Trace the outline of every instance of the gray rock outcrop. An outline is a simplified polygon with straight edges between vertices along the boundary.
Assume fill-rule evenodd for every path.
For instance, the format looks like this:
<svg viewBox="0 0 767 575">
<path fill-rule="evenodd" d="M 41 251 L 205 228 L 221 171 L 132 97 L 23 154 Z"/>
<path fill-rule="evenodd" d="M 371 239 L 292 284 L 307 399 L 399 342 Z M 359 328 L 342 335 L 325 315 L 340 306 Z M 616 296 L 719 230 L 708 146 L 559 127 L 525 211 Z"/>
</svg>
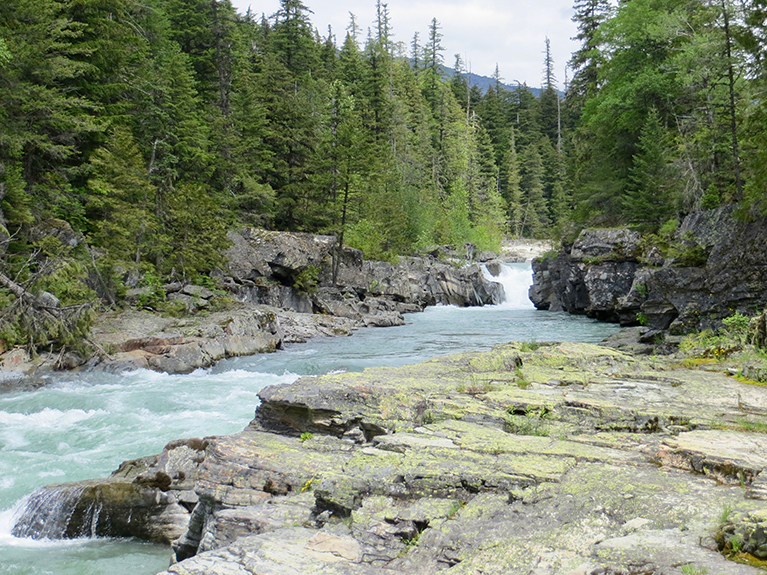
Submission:
<svg viewBox="0 0 767 575">
<path fill-rule="evenodd" d="M 716 422 L 740 422 L 744 407 L 760 421 L 767 421 L 767 394 L 762 388 L 746 386 L 722 375 L 667 367 L 660 377 L 655 363 L 591 345 L 551 344 L 530 353 L 518 345 L 499 346 L 493 352 L 460 354 L 401 368 L 377 368 L 361 373 L 309 378 L 263 390 L 256 420 L 238 435 L 210 438 L 197 487 L 200 500 L 188 532 L 174 544 L 180 561 L 166 574 L 255 573 L 398 574 L 538 573 L 545 574 L 689 573 L 756 574 L 756 568 L 728 562 L 720 552 L 736 534 L 752 534 L 748 548 L 760 549 L 762 539 L 753 527 L 761 525 L 767 499 L 756 489 L 767 465 L 765 437 L 740 431 L 707 429 Z M 722 509 L 736 509 L 745 519 L 721 527 Z"/>
<path fill-rule="evenodd" d="M 499 303 L 505 298 L 501 286 L 485 279 L 478 265 L 470 265 L 475 251 L 472 245 L 462 260 L 455 252 L 439 250 L 425 257 L 400 257 L 397 264 L 364 260 L 362 252 L 351 248 L 337 250 L 335 237 L 246 229 L 228 234 L 232 247 L 227 250 L 229 276 L 224 279 L 226 288 L 242 301 L 281 307 L 304 313 L 318 312 L 338 315 L 359 321 L 361 325 L 395 325 L 403 323 L 401 314 L 420 310 L 429 305 L 443 304 L 471 306 Z M 452 262 L 445 263 L 439 257 Z"/>
<path fill-rule="evenodd" d="M 584 230 L 572 246 L 563 250 L 555 257 L 533 260 L 534 282 L 529 297 L 538 309 L 563 310 L 625 325 L 644 324 L 651 328 L 679 334 L 719 327 L 721 320 L 737 311 L 750 315 L 765 308 L 767 299 L 767 218 L 755 217 L 748 221 L 735 216 L 731 207 L 690 214 L 684 219 L 676 233 L 673 248 L 665 258 L 656 246 L 641 246 L 638 233 L 625 230 Z"/>
<path fill-rule="evenodd" d="M 198 466 L 204 459 L 205 441 L 197 439 L 175 441 L 167 445 L 161 455 L 125 462 L 107 480 L 93 480 L 47 486 L 39 489 L 30 496 L 25 509 L 12 530 L 13 536 L 37 539 L 67 539 L 81 537 L 133 537 L 158 543 L 168 544 L 185 533 L 189 525 L 190 513 L 199 500 L 194 490 L 198 477 Z"/>
</svg>

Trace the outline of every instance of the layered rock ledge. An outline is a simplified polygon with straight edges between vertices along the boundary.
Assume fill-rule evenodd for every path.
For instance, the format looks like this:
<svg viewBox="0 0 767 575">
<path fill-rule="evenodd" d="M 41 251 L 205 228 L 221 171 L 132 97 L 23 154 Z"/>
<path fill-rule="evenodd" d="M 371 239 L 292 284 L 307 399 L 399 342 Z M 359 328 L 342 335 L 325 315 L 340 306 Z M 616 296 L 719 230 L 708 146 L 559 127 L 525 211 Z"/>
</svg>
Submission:
<svg viewBox="0 0 767 575">
<path fill-rule="evenodd" d="M 287 343 L 301 342 L 316 336 L 350 335 L 358 327 L 382 327 L 405 324 L 403 314 L 422 311 L 428 305 L 480 306 L 504 301 L 502 284 L 488 280 L 480 267 L 484 261 L 500 261 L 495 254 L 478 251 L 469 243 L 459 252 L 445 245 L 419 257 L 400 257 L 398 264 L 364 260 L 361 250 L 338 247 L 335 237 L 298 233 L 276 232 L 250 228 L 228 234 L 231 245 L 222 256 L 222 268 L 211 274 L 219 289 L 177 282 L 159 286 L 138 286 L 138 277 L 127 277 L 127 303 L 143 308 L 102 314 L 89 336 L 100 352 L 89 359 L 73 353 L 43 354 L 33 361 L 24 348 L 10 351 L 0 360 L 0 384 L 12 377 L 53 369 L 72 369 L 84 366 L 94 369 L 116 370 L 143 368 L 177 374 L 212 365 L 219 359 L 272 351 Z M 175 313 L 158 313 L 171 307 Z M 541 250 L 537 243 L 526 249 Z"/>
<path fill-rule="evenodd" d="M 160 456 L 124 463 L 114 477 L 101 482 L 155 490 L 154 502 L 167 502 L 167 514 L 155 507 L 145 513 L 149 538 L 167 541 L 184 532 L 173 544 L 176 561 L 167 574 L 430 574 L 442 571 L 458 574 L 744 574 L 760 572 L 757 568 L 728 561 L 720 550 L 746 558 L 767 560 L 765 469 L 767 465 L 767 435 L 750 431 L 767 427 L 767 388 L 743 384 L 721 372 L 684 369 L 669 359 L 640 358 L 598 345 L 564 344 L 506 344 L 489 351 L 446 356 L 415 365 L 301 379 L 292 384 L 264 388 L 254 421 L 238 434 L 170 444 Z M 113 505 L 102 495 L 97 522 L 66 526 L 66 532 L 104 532 L 100 525 L 124 526 L 124 498 Z M 81 488 L 80 483 L 47 487 L 36 499 Z M 136 535 L 114 529 L 109 535 Z"/>
<path fill-rule="evenodd" d="M 735 214 L 732 206 L 687 215 L 664 251 L 660 247 L 666 240 L 659 239 L 644 241 L 638 232 L 624 229 L 584 229 L 572 245 L 564 245 L 558 255 L 533 260 L 534 284 L 530 290 L 530 298 L 538 309 L 557 311 L 562 310 L 628 326 L 642 325 L 653 331 L 646 336 L 650 343 L 657 330 L 666 330 L 673 335 L 720 327 L 722 319 L 737 312 L 752 316 L 767 307 L 767 220 L 763 217 L 744 218 Z"/>
</svg>

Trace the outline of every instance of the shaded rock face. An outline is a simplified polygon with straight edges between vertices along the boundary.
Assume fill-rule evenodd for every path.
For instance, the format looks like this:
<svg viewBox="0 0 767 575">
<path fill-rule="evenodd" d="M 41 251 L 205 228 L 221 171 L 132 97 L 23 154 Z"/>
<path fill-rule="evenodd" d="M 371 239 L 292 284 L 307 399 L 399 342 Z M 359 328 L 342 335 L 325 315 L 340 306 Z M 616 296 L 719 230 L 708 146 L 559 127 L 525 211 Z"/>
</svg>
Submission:
<svg viewBox="0 0 767 575">
<path fill-rule="evenodd" d="M 428 305 L 443 304 L 471 306 L 499 303 L 505 298 L 500 284 L 486 281 L 478 266 L 459 267 L 443 261 L 459 263 L 464 266 L 475 257 L 475 247 L 468 244 L 463 255 L 443 248 L 426 257 L 402 257 L 397 265 L 364 260 L 361 251 L 350 248 L 337 251 L 335 237 L 248 229 L 238 232 L 230 232 L 228 236 L 233 246 L 226 251 L 231 277 L 225 283 L 226 287 L 242 301 L 286 308 L 305 313 L 317 312 L 334 314 L 359 321 L 361 325 L 401 325 L 404 321 L 400 314 L 421 310 Z M 293 286 L 306 281 L 308 276 L 316 285 L 303 291 Z M 481 253 L 482 258 L 493 259 L 489 253 Z"/>
<path fill-rule="evenodd" d="M 767 306 L 767 221 L 764 217 L 746 221 L 734 217 L 731 207 L 688 215 L 677 230 L 677 243 L 697 251 L 698 256 L 690 262 L 680 256 L 663 259 L 654 247 L 640 254 L 639 234 L 625 230 L 584 230 L 571 248 L 553 258 L 533 260 L 534 284 L 530 290 L 530 298 L 538 309 L 563 310 L 625 325 L 645 324 L 654 329 L 669 330 L 673 335 L 720 326 L 721 319 L 737 311 L 751 315 Z"/>
</svg>

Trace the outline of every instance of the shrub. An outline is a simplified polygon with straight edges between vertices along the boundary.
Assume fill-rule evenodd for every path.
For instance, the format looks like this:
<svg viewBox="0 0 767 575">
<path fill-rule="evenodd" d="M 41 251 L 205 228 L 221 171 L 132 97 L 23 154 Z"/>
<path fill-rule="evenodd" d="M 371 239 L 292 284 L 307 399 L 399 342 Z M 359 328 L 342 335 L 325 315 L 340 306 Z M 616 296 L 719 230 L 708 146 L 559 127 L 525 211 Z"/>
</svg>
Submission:
<svg viewBox="0 0 767 575">
<path fill-rule="evenodd" d="M 319 277 L 320 267 L 309 265 L 295 276 L 293 283 L 293 287 L 300 292 L 311 294 L 316 293 L 319 282 Z"/>
<path fill-rule="evenodd" d="M 744 344 L 748 338 L 749 332 L 749 325 L 750 319 L 749 317 L 738 312 L 724 319 L 723 320 L 723 331 L 726 336 L 739 343 Z"/>
</svg>

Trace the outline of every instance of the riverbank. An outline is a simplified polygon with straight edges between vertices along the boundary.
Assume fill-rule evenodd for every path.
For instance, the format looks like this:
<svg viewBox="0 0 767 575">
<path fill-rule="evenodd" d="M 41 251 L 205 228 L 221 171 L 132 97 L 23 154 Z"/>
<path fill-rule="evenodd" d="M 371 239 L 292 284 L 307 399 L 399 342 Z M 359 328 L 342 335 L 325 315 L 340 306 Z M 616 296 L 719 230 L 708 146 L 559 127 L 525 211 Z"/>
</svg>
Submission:
<svg viewBox="0 0 767 575">
<path fill-rule="evenodd" d="M 481 269 L 487 263 L 497 275 L 501 262 L 521 259 L 511 252 L 506 256 L 478 251 L 469 243 L 459 251 L 444 245 L 420 256 L 400 257 L 397 263 L 365 261 L 360 251 L 349 248 L 337 251 L 334 237 L 247 229 L 229 234 L 231 246 L 223 255 L 224 267 L 212 274 L 209 287 L 178 282 L 164 285 L 140 285 L 138 277 L 126 277 L 125 308 L 100 314 L 87 336 L 89 355 L 69 349 L 53 353 L 41 348 L 32 357 L 26 348 L 13 349 L 0 356 L 0 385 L 7 387 L 20 384 L 36 385 L 40 377 L 57 370 L 92 369 L 115 371 L 144 368 L 170 373 L 184 373 L 214 364 L 221 359 L 272 351 L 281 346 L 319 336 L 348 335 L 360 327 L 403 325 L 405 313 L 417 312 L 434 305 L 477 306 L 500 303 L 504 297 L 503 288 Z M 539 249 L 540 242 L 514 242 L 515 248 L 529 255 Z"/>
<path fill-rule="evenodd" d="M 737 363 L 684 361 L 680 358 L 642 358 L 591 344 L 525 344 L 502 344 L 491 351 L 461 353 L 402 368 L 373 368 L 361 373 L 335 374 L 262 389 L 255 420 L 241 433 L 171 443 L 161 455 L 125 463 L 111 479 L 78 484 L 77 505 L 86 510 L 95 496 L 100 504 L 98 517 L 83 515 L 85 530 L 107 535 L 121 523 L 120 514 L 157 518 L 143 525 L 154 539 L 182 537 L 174 545 L 180 562 L 167 573 L 232 573 L 245 569 L 285 573 L 390 574 L 451 572 L 584 574 L 609 573 L 758 573 L 758 569 L 727 561 L 720 551 L 743 558 L 759 558 L 765 544 L 759 527 L 767 510 L 765 435 L 753 431 L 767 427 L 767 388 L 740 382 L 728 375 Z M 134 507 L 110 507 L 110 492 L 122 493 L 120 501 L 134 501 Z"/>
</svg>

